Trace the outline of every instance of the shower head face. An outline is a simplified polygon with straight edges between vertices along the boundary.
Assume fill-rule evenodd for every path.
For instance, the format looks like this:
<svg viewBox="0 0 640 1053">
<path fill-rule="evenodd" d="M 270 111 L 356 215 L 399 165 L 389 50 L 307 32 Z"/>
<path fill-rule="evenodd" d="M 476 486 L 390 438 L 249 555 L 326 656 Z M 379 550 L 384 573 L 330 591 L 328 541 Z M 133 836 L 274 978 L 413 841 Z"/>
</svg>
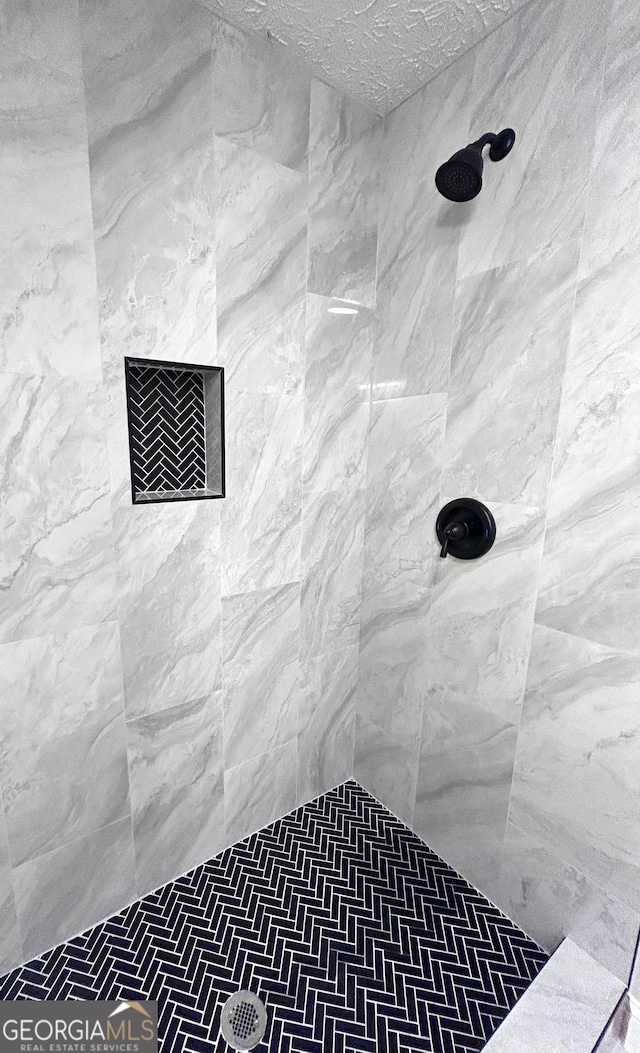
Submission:
<svg viewBox="0 0 640 1053">
<path fill-rule="evenodd" d="M 435 180 L 437 189 L 446 198 L 452 201 L 459 202 L 469 201 L 477 196 L 482 188 L 483 158 L 480 150 L 471 145 L 457 152 L 437 170 Z"/>
</svg>

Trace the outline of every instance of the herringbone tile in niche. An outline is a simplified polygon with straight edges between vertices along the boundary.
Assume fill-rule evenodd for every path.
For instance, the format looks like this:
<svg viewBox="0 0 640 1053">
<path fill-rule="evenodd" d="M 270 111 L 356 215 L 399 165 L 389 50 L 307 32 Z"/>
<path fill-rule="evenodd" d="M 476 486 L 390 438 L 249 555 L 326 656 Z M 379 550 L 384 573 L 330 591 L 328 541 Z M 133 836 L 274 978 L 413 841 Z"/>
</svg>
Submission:
<svg viewBox="0 0 640 1053">
<path fill-rule="evenodd" d="M 222 496 L 224 467 L 222 386 L 221 371 L 212 367 L 183 366 L 126 359 L 128 413 L 133 503 L 205 496 Z"/>
<path fill-rule="evenodd" d="M 349 782 L 305 806 L 90 931 L 5 977 L 0 983 L 0 998 L 158 999 L 163 1053 L 229 1049 L 218 1033 L 221 1006 L 239 986 L 253 990 L 266 1001 L 270 1023 L 261 1049 L 277 1053 L 383 1053 L 469 1053 L 480 1049 L 546 961 L 546 954 L 357 784 Z"/>
</svg>

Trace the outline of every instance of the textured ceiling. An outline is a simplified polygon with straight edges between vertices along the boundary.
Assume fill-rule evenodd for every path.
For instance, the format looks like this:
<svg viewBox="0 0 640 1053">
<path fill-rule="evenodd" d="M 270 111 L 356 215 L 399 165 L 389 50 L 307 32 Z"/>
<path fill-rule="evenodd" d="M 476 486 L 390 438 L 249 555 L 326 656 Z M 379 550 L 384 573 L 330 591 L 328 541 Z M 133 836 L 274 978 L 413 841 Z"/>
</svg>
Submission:
<svg viewBox="0 0 640 1053">
<path fill-rule="evenodd" d="M 200 0 L 228 21 L 254 31 L 271 34 L 287 47 L 292 57 L 302 62 L 320 77 L 367 103 L 381 115 L 391 110 L 523 5 L 527 0 Z"/>
</svg>

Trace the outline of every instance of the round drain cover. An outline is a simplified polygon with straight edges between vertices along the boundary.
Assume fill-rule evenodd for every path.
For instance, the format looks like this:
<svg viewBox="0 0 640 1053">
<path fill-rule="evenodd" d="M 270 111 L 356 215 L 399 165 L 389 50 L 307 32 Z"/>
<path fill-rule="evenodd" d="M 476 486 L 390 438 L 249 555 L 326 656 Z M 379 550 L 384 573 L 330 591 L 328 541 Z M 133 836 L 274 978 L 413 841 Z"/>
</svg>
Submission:
<svg viewBox="0 0 640 1053">
<path fill-rule="evenodd" d="M 267 1022 L 267 1015 L 265 1006 L 261 999 L 252 992 L 244 990 L 234 993 L 224 1005 L 221 1015 L 221 1032 L 226 1041 L 234 1050 L 247 1051 L 252 1049 L 262 1041 L 265 1033 Z"/>
</svg>

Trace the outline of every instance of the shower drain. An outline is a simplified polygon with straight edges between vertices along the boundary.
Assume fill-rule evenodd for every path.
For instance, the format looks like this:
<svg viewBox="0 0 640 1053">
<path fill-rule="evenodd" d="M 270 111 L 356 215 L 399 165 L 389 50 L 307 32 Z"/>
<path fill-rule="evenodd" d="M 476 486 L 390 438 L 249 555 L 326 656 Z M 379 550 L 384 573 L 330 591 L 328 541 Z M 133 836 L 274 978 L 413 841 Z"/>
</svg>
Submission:
<svg viewBox="0 0 640 1053">
<path fill-rule="evenodd" d="M 267 1024 L 267 1014 L 265 1005 L 259 997 L 249 991 L 242 990 L 233 994 L 224 1005 L 221 1014 L 221 1032 L 226 1041 L 234 1050 L 247 1051 L 252 1049 L 261 1042 L 264 1036 Z"/>
</svg>

